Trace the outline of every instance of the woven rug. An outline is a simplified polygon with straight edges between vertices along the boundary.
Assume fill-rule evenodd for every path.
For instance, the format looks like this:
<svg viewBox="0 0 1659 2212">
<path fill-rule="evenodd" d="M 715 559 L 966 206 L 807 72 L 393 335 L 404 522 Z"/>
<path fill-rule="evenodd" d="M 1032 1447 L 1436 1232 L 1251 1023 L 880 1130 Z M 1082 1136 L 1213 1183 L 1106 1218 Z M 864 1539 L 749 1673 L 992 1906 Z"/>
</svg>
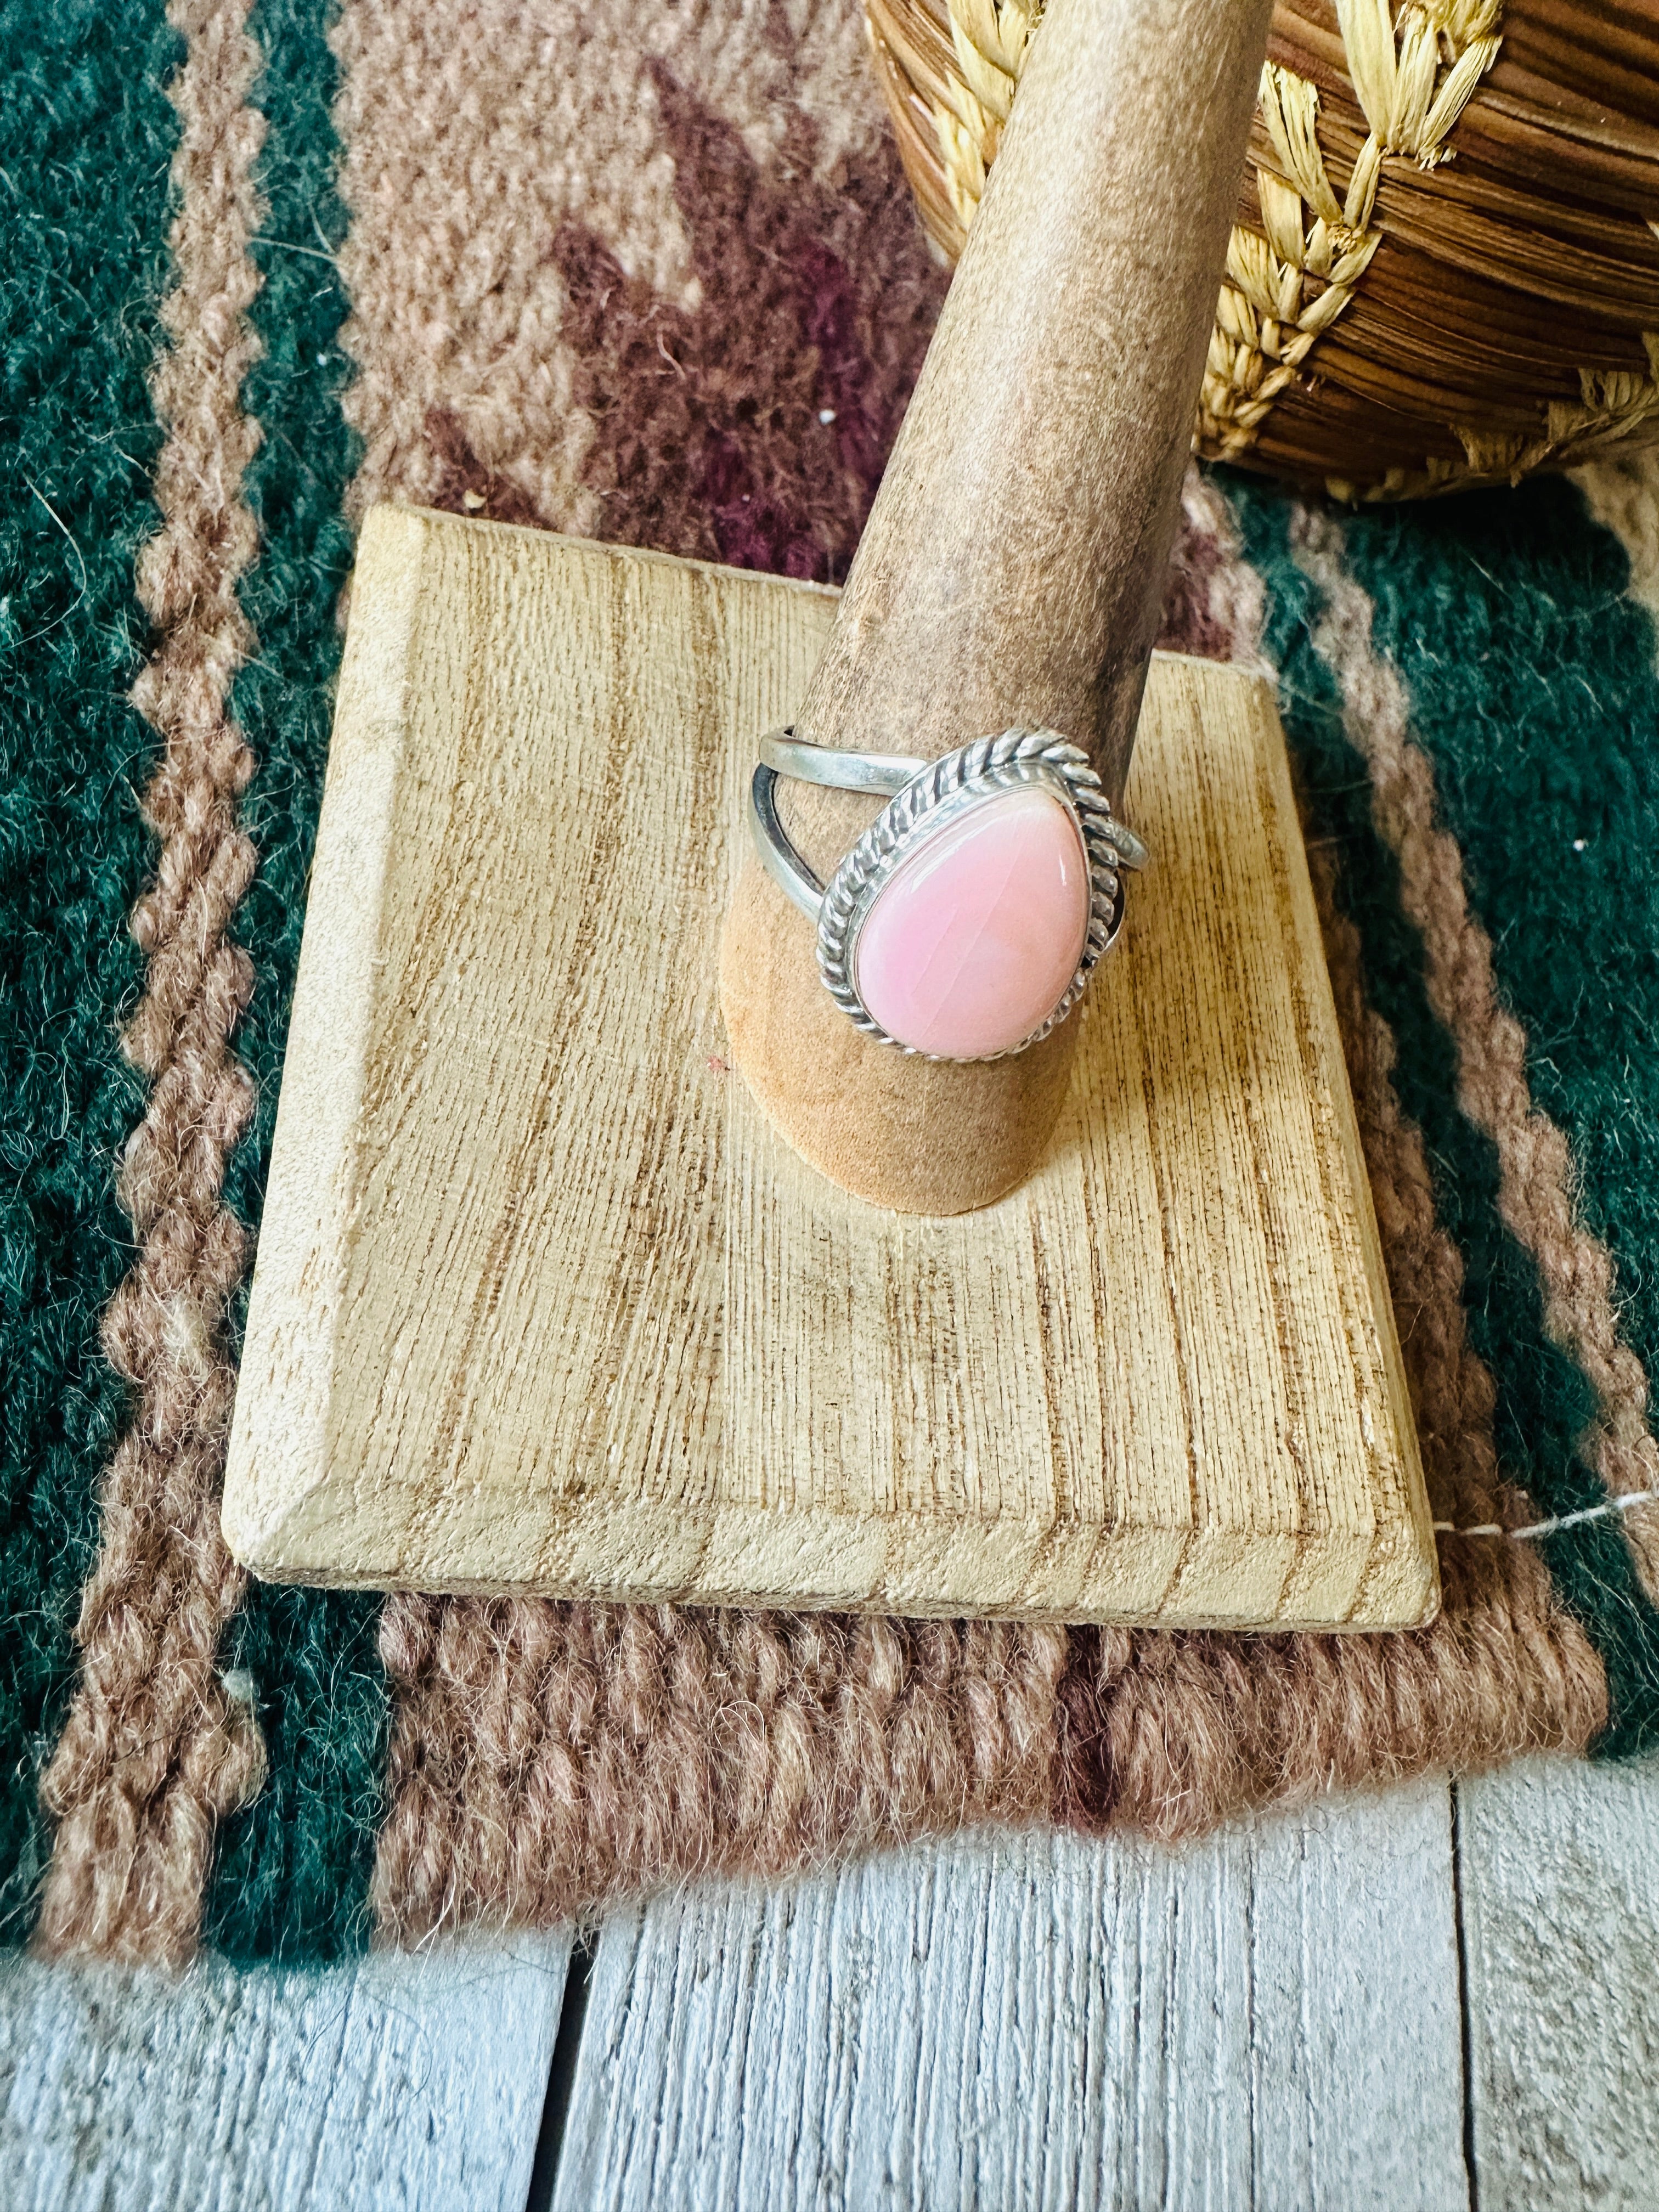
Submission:
<svg viewBox="0 0 1659 2212">
<path fill-rule="evenodd" d="M 1640 461 L 1426 507 L 1339 514 L 1238 477 L 1189 480 L 1165 641 L 1277 668 L 1440 1536 L 1445 1607 L 1432 1627 L 1398 1638 L 1220 1637 L 331 1595 L 249 1584 L 221 1547 L 216 1492 L 302 916 L 356 519 L 384 495 L 830 581 L 843 577 L 943 293 L 901 181 L 852 0 L 0 0 L 0 185 L 6 198 L 0 819 L 0 1905 L 8 1941 L 178 1961 L 204 1941 L 232 1954 L 318 1955 L 466 1923 L 550 1921 L 704 1869 L 787 1870 L 966 1822 L 1044 1820 L 1183 1837 L 1243 1807 L 1540 1749 L 1627 1755 L 1659 1733 L 1659 1471 L 1647 1381 L 1659 1352 L 1659 473 Z"/>
</svg>

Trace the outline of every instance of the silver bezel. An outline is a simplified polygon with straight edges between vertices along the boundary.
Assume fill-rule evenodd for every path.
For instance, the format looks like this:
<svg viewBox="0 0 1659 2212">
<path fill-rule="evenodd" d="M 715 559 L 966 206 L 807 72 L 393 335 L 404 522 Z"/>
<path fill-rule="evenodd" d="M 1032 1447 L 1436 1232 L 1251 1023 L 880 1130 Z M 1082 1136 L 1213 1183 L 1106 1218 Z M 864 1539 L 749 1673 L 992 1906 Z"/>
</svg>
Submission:
<svg viewBox="0 0 1659 2212">
<path fill-rule="evenodd" d="M 1015 729 L 972 743 L 928 764 L 893 799 L 842 860 L 824 893 L 819 915 L 817 959 L 823 981 L 837 1003 L 863 1034 L 907 1054 L 935 1058 L 891 1036 L 866 1010 L 854 983 L 859 932 L 876 900 L 896 869 L 940 830 L 997 792 L 1024 786 L 1042 787 L 1063 803 L 1080 833 L 1090 872 L 1091 913 L 1083 957 L 1066 993 L 1039 1028 L 991 1060 L 1024 1051 L 1047 1036 L 1075 1007 L 1094 969 L 1121 930 L 1124 903 L 1119 871 L 1145 865 L 1145 848 L 1114 816 L 1099 777 L 1083 750 L 1053 730 Z"/>
</svg>

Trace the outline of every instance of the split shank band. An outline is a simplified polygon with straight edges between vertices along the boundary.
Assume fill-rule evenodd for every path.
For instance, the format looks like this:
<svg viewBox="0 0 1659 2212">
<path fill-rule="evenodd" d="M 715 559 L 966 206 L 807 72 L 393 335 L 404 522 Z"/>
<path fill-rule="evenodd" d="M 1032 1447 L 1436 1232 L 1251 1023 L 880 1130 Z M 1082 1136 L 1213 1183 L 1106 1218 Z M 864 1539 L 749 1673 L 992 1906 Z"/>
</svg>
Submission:
<svg viewBox="0 0 1659 2212">
<path fill-rule="evenodd" d="M 763 737 L 750 790 L 750 823 L 760 859 L 778 885 L 817 926 L 817 962 L 825 987 L 857 1027 L 879 1042 L 939 1060 L 994 1059 L 1035 1045 L 1069 1014 L 1122 924 L 1121 871 L 1146 866 L 1146 847 L 1116 817 L 1085 750 L 1052 729 L 1012 728 L 933 759 L 836 750 L 799 741 L 788 728 Z M 779 815 L 777 783 L 784 778 L 888 799 L 888 805 L 842 859 L 826 886 L 796 849 Z"/>
</svg>

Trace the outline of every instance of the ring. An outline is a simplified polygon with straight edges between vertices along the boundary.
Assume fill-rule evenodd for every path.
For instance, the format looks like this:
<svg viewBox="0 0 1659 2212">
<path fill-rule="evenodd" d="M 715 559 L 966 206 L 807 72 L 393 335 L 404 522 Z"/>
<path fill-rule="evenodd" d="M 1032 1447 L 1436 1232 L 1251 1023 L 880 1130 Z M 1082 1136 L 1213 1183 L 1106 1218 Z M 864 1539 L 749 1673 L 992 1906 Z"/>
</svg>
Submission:
<svg viewBox="0 0 1659 2212">
<path fill-rule="evenodd" d="M 876 1041 L 935 1060 L 995 1060 L 1039 1042 L 1072 1011 L 1122 924 L 1121 871 L 1146 866 L 1146 848 L 1115 816 L 1085 750 L 1053 730 L 1012 728 L 933 759 L 840 750 L 798 741 L 788 728 L 762 738 L 750 789 L 750 818 L 759 857 L 775 882 L 817 925 L 817 962 L 824 985 L 858 1028 Z M 890 799 L 824 885 L 794 847 L 779 817 L 776 787 L 781 776 Z"/>
</svg>

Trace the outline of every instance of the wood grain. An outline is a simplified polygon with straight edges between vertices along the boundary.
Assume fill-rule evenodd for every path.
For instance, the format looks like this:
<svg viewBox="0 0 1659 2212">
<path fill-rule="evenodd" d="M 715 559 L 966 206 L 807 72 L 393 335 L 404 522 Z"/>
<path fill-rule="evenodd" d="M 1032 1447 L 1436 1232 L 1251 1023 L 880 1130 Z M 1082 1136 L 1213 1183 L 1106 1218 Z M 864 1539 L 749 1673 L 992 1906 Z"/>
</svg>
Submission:
<svg viewBox="0 0 1659 2212">
<path fill-rule="evenodd" d="M 1470 2098 L 1480 2212 L 1651 2212 L 1659 2199 L 1659 1902 L 1652 1873 L 1659 1859 L 1659 1765 L 1597 1768 L 1538 1759 L 1457 1786 L 1457 1837 L 1471 2069 Z"/>
<path fill-rule="evenodd" d="M 1183 1852 L 1052 1836 L 980 1838 L 907 1853 L 769 1893 L 753 1887 L 697 1891 L 608 1921 L 595 1958 L 554 2202 L 559 2212 L 674 2212 L 715 2203 L 748 2212 L 824 2206 L 1191 2212 L 1462 2212 L 1468 2203 L 1447 1788 L 1433 1783 L 1233 1828 Z"/>
<path fill-rule="evenodd" d="M 329 1969 L 236 1968 L 208 1957 L 181 1976 L 13 1960 L 0 1962 L 0 2197 L 9 2212 L 377 2212 L 392 2206 L 520 2212 L 529 2182 L 565 1981 L 569 1942 L 562 1936 L 362 1960 Z"/>
<path fill-rule="evenodd" d="M 775 1137 L 726 1065 L 712 978 L 756 732 L 787 718 L 830 629 L 834 599 L 813 588 L 407 510 L 377 510 L 364 531 L 229 1457 L 224 1526 L 235 1553 L 263 1574 L 382 1585 L 1194 1623 L 1392 1626 L 1420 1621 L 1437 1601 L 1427 1504 L 1272 693 L 1243 672 L 1170 659 L 1155 665 L 1132 802 L 1161 860 L 1111 969 L 1080 1018 L 1078 1073 L 1042 1172 L 997 1207 L 927 1221 L 872 1209 L 814 1175 Z"/>
<path fill-rule="evenodd" d="M 1458 1785 L 1449 1844 L 1447 1790 L 1435 1782 L 1243 1824 L 1177 1854 L 1128 1843 L 978 1836 L 777 1889 L 714 1885 L 607 1922 L 595 1961 L 556 2185 L 562 2207 L 896 2205 L 1297 2212 L 1432 2212 L 1475 2203 L 1485 2212 L 1651 2212 L 1659 2154 L 1651 1863 L 1659 1842 L 1659 1765 L 1613 1770 L 1543 1759 Z M 521 2204 L 535 2149 L 566 1959 L 563 1940 L 522 1939 L 509 1948 L 458 1947 L 313 1972 L 205 1961 L 181 1978 L 0 1961 L 0 2197 L 15 2212 L 211 2212 Z M 1468 2103 L 1458 2037 L 1455 1917 L 1462 1920 Z"/>
<path fill-rule="evenodd" d="M 1092 751 L 1115 804 L 1121 800 L 1176 527 L 1178 499 L 1271 0 L 1048 0 L 1001 150 L 851 569 L 836 629 L 799 708 L 799 734 L 818 743 L 933 757 L 1012 726 L 1054 726 Z M 1069 1023 L 1037 1050 L 987 1066 L 922 1063 L 872 1042 L 844 1021 L 825 1025 L 810 940 L 787 928 L 784 895 L 755 870 L 732 911 L 725 963 L 733 1055 L 785 1137 L 823 1172 L 867 1199 L 931 1214 L 991 1202 L 1036 1170 L 1064 1104 L 1066 1072 L 1081 1039 Z M 790 786 L 783 799 L 787 823 L 823 878 L 875 810 L 836 793 Z M 823 1113 L 826 1088 L 842 1110 Z"/>
<path fill-rule="evenodd" d="M 1147 665 L 1157 634 L 1191 428 L 1272 0 L 1050 0 L 1032 42 L 1018 100 L 851 568 L 835 630 L 799 708 L 799 734 L 815 742 L 934 756 L 1013 723 L 1057 727 L 1091 750 L 1115 805 L 1124 792 Z"/>
</svg>

